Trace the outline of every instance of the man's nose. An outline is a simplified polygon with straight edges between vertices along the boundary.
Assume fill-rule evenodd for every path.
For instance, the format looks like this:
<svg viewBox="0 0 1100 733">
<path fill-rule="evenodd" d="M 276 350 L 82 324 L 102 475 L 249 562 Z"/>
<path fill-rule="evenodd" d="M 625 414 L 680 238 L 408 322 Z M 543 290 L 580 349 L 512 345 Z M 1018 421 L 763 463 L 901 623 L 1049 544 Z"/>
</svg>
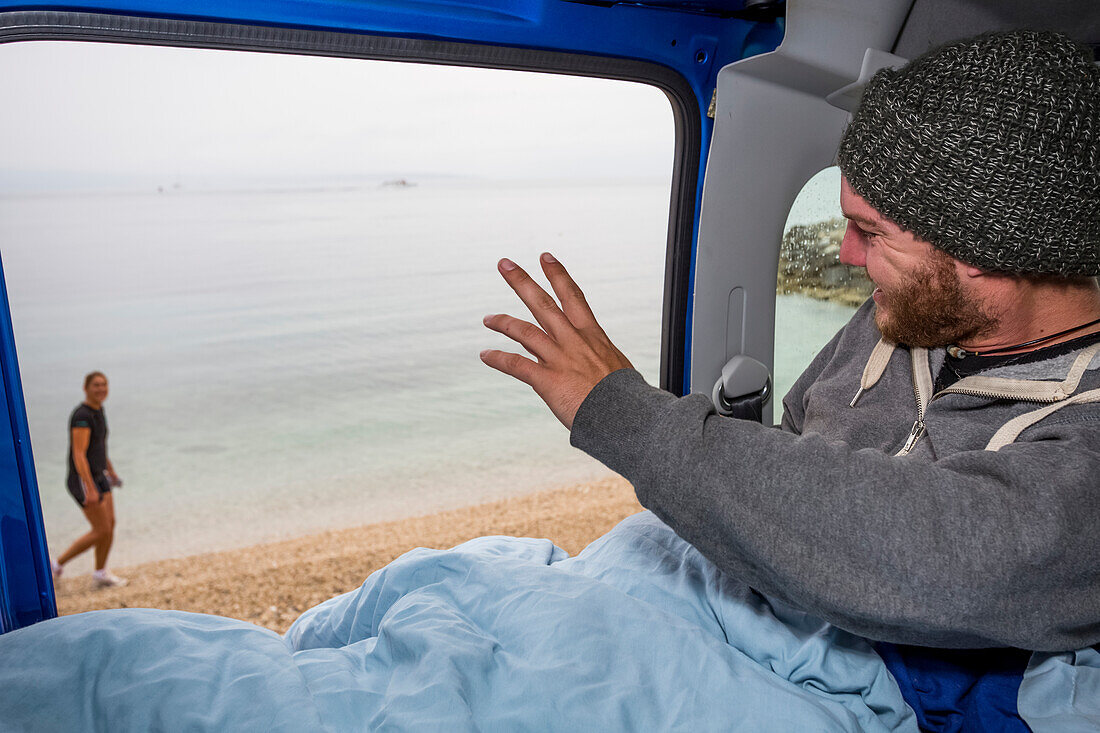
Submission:
<svg viewBox="0 0 1100 733">
<path fill-rule="evenodd" d="M 840 246 L 839 259 L 844 265 L 866 267 L 866 245 L 862 235 L 852 222 L 848 222 L 846 230 Z"/>
</svg>

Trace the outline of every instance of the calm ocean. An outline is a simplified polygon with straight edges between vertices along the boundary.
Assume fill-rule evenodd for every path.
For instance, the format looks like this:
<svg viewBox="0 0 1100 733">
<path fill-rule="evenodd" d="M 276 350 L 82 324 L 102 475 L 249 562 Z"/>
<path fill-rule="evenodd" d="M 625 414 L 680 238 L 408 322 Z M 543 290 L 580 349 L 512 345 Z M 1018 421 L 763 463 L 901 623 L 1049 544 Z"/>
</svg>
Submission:
<svg viewBox="0 0 1100 733">
<path fill-rule="evenodd" d="M 583 481 L 606 474 L 607 469 L 568 446 L 568 435 L 528 388 L 481 365 L 477 352 L 506 342 L 480 325 L 486 312 L 518 312 L 517 301 L 495 272 L 495 260 L 506 255 L 531 269 L 540 251 L 551 250 L 572 270 L 611 337 L 652 382 L 657 379 L 668 199 L 668 181 L 499 183 L 439 180 L 408 187 L 364 186 L 292 191 L 166 192 L 0 198 L 0 236 L 50 550 L 57 554 L 88 525 L 64 488 L 68 415 L 81 400 L 84 372 L 100 369 L 111 379 L 109 455 L 126 484 L 115 496 L 119 525 L 112 565 L 191 554 L 417 514 Z M 786 295 L 779 310 L 816 311 L 801 348 L 817 348 L 824 318 L 829 335 L 848 317 L 849 310 Z M 73 570 L 91 569 L 90 553 Z"/>
</svg>

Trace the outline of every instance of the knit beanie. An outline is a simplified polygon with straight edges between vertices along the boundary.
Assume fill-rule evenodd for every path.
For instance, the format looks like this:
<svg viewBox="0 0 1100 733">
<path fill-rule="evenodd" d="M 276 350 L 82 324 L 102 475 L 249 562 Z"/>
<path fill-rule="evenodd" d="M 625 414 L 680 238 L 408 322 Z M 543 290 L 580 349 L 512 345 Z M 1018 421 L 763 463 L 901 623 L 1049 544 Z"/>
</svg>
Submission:
<svg viewBox="0 0 1100 733">
<path fill-rule="evenodd" d="M 986 34 L 945 45 L 928 52 L 899 69 L 882 69 L 871 78 L 840 144 L 837 161 L 850 186 L 879 213 L 956 258 L 986 270 L 1020 274 L 1100 275 L 1100 72 L 1089 49 L 1058 33 L 1021 30 Z"/>
</svg>

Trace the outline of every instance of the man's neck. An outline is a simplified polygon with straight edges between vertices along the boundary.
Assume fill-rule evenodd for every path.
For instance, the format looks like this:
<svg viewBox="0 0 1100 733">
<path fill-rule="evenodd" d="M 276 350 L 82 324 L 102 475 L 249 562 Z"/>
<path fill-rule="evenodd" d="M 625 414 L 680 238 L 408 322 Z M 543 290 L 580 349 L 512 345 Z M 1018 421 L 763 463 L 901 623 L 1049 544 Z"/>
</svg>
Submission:
<svg viewBox="0 0 1100 733">
<path fill-rule="evenodd" d="M 1022 282 L 1010 292 L 1000 292 L 998 301 L 1007 304 L 998 315 L 998 325 L 988 332 L 961 341 L 956 345 L 969 352 L 979 354 L 994 351 L 998 354 L 1019 354 L 1055 345 L 1100 331 L 1100 323 L 1087 324 L 1100 318 L 1100 289 L 1094 279 L 1081 282 L 1062 282 L 1056 281 Z"/>
<path fill-rule="evenodd" d="M 86 399 L 84 402 L 85 405 L 95 410 L 100 410 L 102 407 L 102 403 L 94 401 L 90 399 Z"/>
</svg>

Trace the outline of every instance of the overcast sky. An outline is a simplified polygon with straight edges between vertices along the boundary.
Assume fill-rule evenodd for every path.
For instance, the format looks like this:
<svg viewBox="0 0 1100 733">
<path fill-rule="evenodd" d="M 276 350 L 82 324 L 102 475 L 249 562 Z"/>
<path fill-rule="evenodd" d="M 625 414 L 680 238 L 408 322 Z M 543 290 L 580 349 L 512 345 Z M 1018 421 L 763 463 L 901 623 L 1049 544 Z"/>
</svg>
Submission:
<svg viewBox="0 0 1100 733">
<path fill-rule="evenodd" d="M 674 134 L 671 106 L 661 91 L 640 84 L 530 73 L 284 55 L 83 43 L 37 42 L 0 44 L 0 98 L 5 100 L 0 120 L 0 190 L 42 187 L 107 185 L 139 179 L 142 183 L 200 185 L 223 178 L 316 179 L 356 176 L 411 177 L 436 174 L 487 177 L 669 177 L 672 165 Z"/>
</svg>

